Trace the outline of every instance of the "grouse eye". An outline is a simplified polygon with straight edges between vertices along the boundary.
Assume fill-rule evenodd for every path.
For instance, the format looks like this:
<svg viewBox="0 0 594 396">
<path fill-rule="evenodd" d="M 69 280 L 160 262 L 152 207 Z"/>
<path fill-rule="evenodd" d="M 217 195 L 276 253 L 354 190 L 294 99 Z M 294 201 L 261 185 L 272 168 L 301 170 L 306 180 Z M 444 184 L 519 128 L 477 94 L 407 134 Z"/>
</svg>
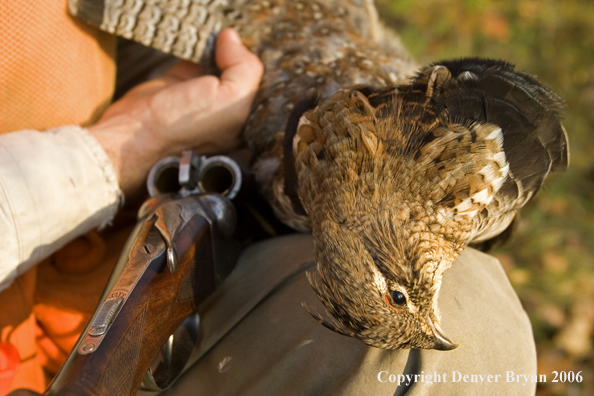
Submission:
<svg viewBox="0 0 594 396">
<path fill-rule="evenodd" d="M 391 291 L 391 296 L 394 303 L 400 306 L 404 305 L 406 302 L 406 298 L 402 292 L 398 291 L 393 291 L 392 293 Z"/>
</svg>

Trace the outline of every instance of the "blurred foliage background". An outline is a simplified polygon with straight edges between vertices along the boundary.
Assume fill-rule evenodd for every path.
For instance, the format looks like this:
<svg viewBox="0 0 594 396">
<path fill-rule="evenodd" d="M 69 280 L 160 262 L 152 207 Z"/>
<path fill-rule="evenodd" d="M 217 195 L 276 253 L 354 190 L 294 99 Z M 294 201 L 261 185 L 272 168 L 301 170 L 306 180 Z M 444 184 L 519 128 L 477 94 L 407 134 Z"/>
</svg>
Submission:
<svg viewBox="0 0 594 396">
<path fill-rule="evenodd" d="M 404 44 L 421 64 L 448 58 L 476 56 L 506 60 L 516 65 L 518 70 L 533 74 L 567 101 L 567 113 L 564 124 L 569 135 L 571 152 L 569 169 L 566 173 L 553 176 L 539 193 L 523 211 L 517 232 L 509 243 L 493 252 L 500 260 L 531 319 L 537 345 L 539 373 L 546 374 L 548 382 L 538 385 L 537 396 L 566 395 L 594 395 L 594 352 L 592 344 L 594 329 L 594 2 L 590 0 L 518 0 L 514 1 L 464 0 L 457 1 L 439 0 L 376 0 L 381 20 L 398 31 Z M 582 372 L 583 382 L 552 382 L 553 371 Z"/>
</svg>

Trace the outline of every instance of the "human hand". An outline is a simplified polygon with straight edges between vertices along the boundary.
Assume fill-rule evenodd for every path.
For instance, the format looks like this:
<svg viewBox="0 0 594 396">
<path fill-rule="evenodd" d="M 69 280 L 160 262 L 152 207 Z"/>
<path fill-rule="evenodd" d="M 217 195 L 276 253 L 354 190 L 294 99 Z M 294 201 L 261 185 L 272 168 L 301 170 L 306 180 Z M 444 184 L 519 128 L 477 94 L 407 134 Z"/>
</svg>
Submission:
<svg viewBox="0 0 594 396">
<path fill-rule="evenodd" d="M 194 149 L 197 153 L 206 155 L 228 151 L 237 147 L 240 142 L 239 133 L 248 115 L 253 97 L 258 87 L 263 71 L 263 67 L 257 56 L 251 53 L 243 46 L 237 33 L 231 29 L 224 29 L 217 38 L 215 59 L 222 76 L 201 75 L 201 66 L 183 61 L 170 68 L 163 76 L 139 85 L 109 107 L 97 123 L 88 129 L 103 147 L 113 163 L 121 188 L 126 195 L 132 195 L 142 187 L 152 165 L 163 157 L 177 154 L 186 149 Z"/>
</svg>

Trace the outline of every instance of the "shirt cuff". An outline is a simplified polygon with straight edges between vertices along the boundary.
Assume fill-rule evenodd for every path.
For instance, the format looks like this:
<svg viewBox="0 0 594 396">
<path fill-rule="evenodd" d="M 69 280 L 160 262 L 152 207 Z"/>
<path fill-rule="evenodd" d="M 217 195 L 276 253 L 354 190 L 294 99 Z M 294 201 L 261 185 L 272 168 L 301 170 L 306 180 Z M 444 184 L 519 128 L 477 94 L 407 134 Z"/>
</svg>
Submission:
<svg viewBox="0 0 594 396">
<path fill-rule="evenodd" d="M 67 126 L 44 131 L 25 130 L 0 135 L 0 233 L 3 237 L 3 242 L 0 246 L 0 291 L 9 286 L 15 278 L 75 238 L 95 228 L 102 228 L 110 222 L 123 202 L 123 195 L 119 187 L 116 174 L 109 159 L 101 146 L 86 129 L 76 126 Z"/>
</svg>

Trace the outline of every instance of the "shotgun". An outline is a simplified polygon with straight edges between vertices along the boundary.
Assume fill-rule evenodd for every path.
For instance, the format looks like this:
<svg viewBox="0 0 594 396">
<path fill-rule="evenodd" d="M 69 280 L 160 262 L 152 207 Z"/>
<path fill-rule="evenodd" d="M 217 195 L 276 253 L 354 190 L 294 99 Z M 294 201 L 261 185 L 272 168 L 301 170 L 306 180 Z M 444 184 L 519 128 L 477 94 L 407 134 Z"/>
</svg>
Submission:
<svg viewBox="0 0 594 396">
<path fill-rule="evenodd" d="M 181 373 L 198 339 L 199 316 L 196 310 L 233 268 L 239 251 L 230 238 L 236 223 L 234 207 L 229 198 L 236 194 L 241 182 L 239 167 L 229 158 L 220 156 L 208 158 L 199 157 L 191 152 L 184 152 L 181 158 L 172 157 L 161 161 L 154 166 L 147 182 L 151 196 L 140 208 L 138 221 L 121 254 L 95 311 L 68 358 L 44 394 L 66 396 L 122 396 L 135 394 L 139 388 L 155 391 L 167 387 Z M 16 390 L 10 396 L 37 394 L 30 391 Z M 178 173 L 177 182 L 170 182 L 174 171 Z M 177 192 L 166 191 L 179 188 Z"/>
</svg>

